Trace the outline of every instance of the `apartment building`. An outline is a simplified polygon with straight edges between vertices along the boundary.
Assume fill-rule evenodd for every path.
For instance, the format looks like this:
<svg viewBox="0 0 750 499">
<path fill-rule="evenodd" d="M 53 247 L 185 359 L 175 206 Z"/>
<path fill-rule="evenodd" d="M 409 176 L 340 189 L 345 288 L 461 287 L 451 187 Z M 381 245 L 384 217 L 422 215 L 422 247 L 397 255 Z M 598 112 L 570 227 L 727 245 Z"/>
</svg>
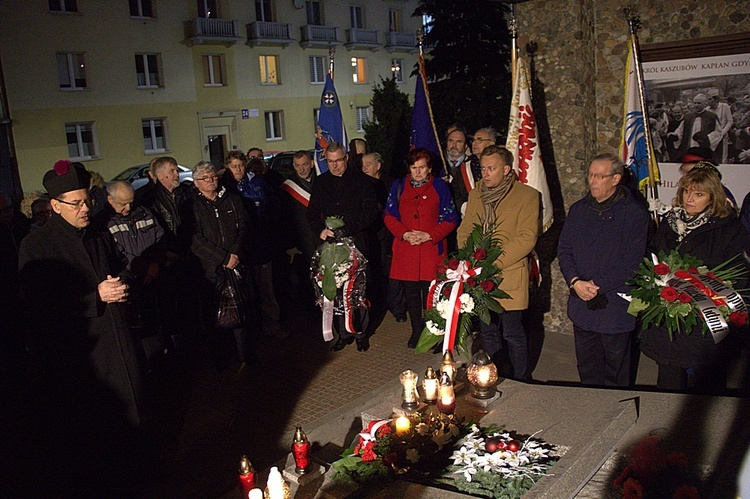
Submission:
<svg viewBox="0 0 750 499">
<path fill-rule="evenodd" d="M 11 0 L 0 2 L 0 57 L 23 191 L 41 190 L 41 177 L 61 157 L 82 162 L 108 179 L 130 166 L 147 163 L 156 156 L 171 155 L 188 168 L 200 160 L 219 162 L 228 151 L 260 147 L 266 151 L 313 148 L 316 117 L 325 76 L 334 50 L 335 83 L 349 137 L 363 136 L 362 124 L 371 116 L 370 102 L 373 84 L 395 75 L 405 93 L 414 94 L 414 79 L 409 76 L 417 59 L 416 34 L 422 20 L 411 17 L 418 0 Z"/>
</svg>

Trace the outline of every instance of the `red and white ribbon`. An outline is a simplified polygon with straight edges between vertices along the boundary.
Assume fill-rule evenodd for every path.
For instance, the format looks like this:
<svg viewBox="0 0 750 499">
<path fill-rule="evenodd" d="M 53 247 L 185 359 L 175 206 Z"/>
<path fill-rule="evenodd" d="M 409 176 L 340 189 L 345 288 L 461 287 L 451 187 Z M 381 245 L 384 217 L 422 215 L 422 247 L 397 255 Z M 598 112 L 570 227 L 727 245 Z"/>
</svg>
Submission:
<svg viewBox="0 0 750 499">
<path fill-rule="evenodd" d="M 343 283 L 341 288 L 342 296 L 342 306 L 344 313 L 344 326 L 347 332 L 360 335 L 361 331 L 356 331 L 354 323 L 354 316 L 352 304 L 352 296 L 355 284 L 357 271 L 359 267 L 359 262 L 355 255 L 352 254 L 352 263 L 350 267 L 347 271 L 347 278 Z M 333 333 L 333 319 L 335 314 L 334 307 L 334 301 L 327 299 L 324 294 L 323 301 L 322 328 L 324 341 L 330 341 L 334 338 Z"/>
<path fill-rule="evenodd" d="M 294 199 L 301 204 L 306 208 L 308 207 L 310 199 L 310 193 L 308 192 L 296 183 L 289 179 L 287 179 L 281 184 L 281 188 L 286 192 Z"/>
<path fill-rule="evenodd" d="M 454 350 L 461 307 L 461 302 L 460 298 L 463 292 L 464 284 L 468 279 L 480 274 L 482 270 L 482 267 L 471 268 L 468 261 L 461 260 L 455 270 L 449 269 L 446 272 L 446 280 L 440 282 L 432 281 L 428 294 L 427 301 L 427 308 L 433 308 L 439 300 L 443 289 L 448 284 L 453 283 L 448 300 L 448 313 L 446 319 L 445 333 L 443 343 L 443 353 Z"/>
</svg>

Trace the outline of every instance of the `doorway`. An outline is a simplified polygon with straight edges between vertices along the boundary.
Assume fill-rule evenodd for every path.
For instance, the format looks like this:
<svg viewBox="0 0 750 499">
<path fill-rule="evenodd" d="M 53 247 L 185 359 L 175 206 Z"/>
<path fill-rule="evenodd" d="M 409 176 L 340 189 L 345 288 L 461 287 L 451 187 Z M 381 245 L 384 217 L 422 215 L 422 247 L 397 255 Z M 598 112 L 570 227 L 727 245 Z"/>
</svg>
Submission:
<svg viewBox="0 0 750 499">
<path fill-rule="evenodd" d="M 215 112 L 211 113 L 199 113 L 202 143 L 202 159 L 206 161 L 210 161 L 216 169 L 222 169 L 224 160 L 229 152 L 240 148 L 238 128 L 238 122 L 239 114 L 236 112 Z"/>
</svg>

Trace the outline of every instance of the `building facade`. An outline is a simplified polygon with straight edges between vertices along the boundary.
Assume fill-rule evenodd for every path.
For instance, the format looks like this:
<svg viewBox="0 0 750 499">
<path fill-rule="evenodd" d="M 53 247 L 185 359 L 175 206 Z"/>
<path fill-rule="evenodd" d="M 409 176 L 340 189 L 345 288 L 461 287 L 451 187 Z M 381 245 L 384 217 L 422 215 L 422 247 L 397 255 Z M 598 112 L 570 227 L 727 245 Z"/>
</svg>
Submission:
<svg viewBox="0 0 750 499">
<path fill-rule="evenodd" d="M 416 0 L 99 0 L 38 0 L 0 2 L 0 53 L 21 183 L 25 192 L 41 189 L 41 177 L 61 157 L 82 162 L 108 179 L 128 167 L 149 162 L 154 156 L 171 155 L 188 168 L 201 159 L 219 163 L 228 151 L 261 147 L 264 151 L 310 149 L 314 144 L 315 119 L 333 48 L 335 81 L 349 138 L 365 136 L 361 126 L 371 116 L 370 102 L 373 84 L 395 75 L 405 93 L 414 94 L 414 80 L 409 75 L 416 61 L 416 32 L 422 20 L 410 17 L 417 5 Z"/>
</svg>

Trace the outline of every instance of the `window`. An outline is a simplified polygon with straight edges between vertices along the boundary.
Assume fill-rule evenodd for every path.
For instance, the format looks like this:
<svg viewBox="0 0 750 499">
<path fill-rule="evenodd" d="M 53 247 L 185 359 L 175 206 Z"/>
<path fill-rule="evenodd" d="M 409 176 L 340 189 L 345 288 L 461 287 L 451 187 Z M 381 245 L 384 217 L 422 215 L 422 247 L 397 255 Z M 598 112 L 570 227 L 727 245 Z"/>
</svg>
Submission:
<svg viewBox="0 0 750 499">
<path fill-rule="evenodd" d="M 393 77 L 397 83 L 403 83 L 404 81 L 402 68 L 403 64 L 403 59 L 392 59 L 392 64 L 391 69 Z"/>
<path fill-rule="evenodd" d="M 267 140 L 283 140 L 283 111 L 268 111 L 264 113 L 265 120 L 266 136 Z"/>
<path fill-rule="evenodd" d="M 98 155 L 96 147 L 94 132 L 94 126 L 93 122 L 86 122 L 82 123 L 65 123 L 65 130 L 68 148 L 69 159 L 75 161 L 97 159 Z"/>
<path fill-rule="evenodd" d="M 351 5 L 350 8 L 350 14 L 351 28 L 356 29 L 363 29 L 364 27 L 363 10 L 361 6 L 357 6 Z"/>
<path fill-rule="evenodd" d="M 202 18 L 218 18 L 218 13 L 216 0 L 197 0 L 198 4 L 198 16 Z"/>
<path fill-rule="evenodd" d="M 322 3 L 318 0 L 307 0 L 306 4 L 307 24 L 312 25 L 323 25 L 323 20 Z"/>
<path fill-rule="evenodd" d="M 280 82 L 278 75 L 278 57 L 273 55 L 259 55 L 260 77 L 260 81 L 262 85 L 278 85 Z"/>
<path fill-rule="evenodd" d="M 351 64 L 353 68 L 353 73 L 352 75 L 354 83 L 366 83 L 366 59 L 362 58 L 352 57 L 351 60 Z"/>
<path fill-rule="evenodd" d="M 273 10 L 272 0 L 255 0 L 256 20 L 266 22 L 274 22 L 275 18 Z"/>
<path fill-rule="evenodd" d="M 140 88 L 150 88 L 162 86 L 162 80 L 160 72 L 160 59 L 159 54 L 135 54 L 135 61 L 137 77 L 137 86 Z"/>
<path fill-rule="evenodd" d="M 131 17 L 146 18 L 151 18 L 155 17 L 154 12 L 153 0 L 129 0 L 130 14 Z"/>
<path fill-rule="evenodd" d="M 166 130 L 166 120 L 162 118 L 156 119 L 143 119 L 142 122 L 143 137 L 144 143 L 144 151 L 146 154 L 155 153 L 162 153 L 167 151 Z"/>
<path fill-rule="evenodd" d="M 400 32 L 402 25 L 402 15 L 401 11 L 395 10 L 389 10 L 389 31 L 394 32 Z"/>
<path fill-rule="evenodd" d="M 48 0 L 50 12 L 71 12 L 75 13 L 78 12 L 77 5 L 77 0 Z"/>
<path fill-rule="evenodd" d="M 364 132 L 364 125 L 370 121 L 369 116 L 369 107 L 357 107 L 356 110 L 357 132 Z"/>
<path fill-rule="evenodd" d="M 87 87 L 84 59 L 84 53 L 56 53 L 59 88 L 63 90 L 81 89 Z"/>
<path fill-rule="evenodd" d="M 226 85 L 226 78 L 224 64 L 224 56 L 219 54 L 211 54 L 209 55 L 203 55 L 204 86 L 221 86 Z"/>
<path fill-rule="evenodd" d="M 321 84 L 325 82 L 326 66 L 326 57 L 322 56 L 313 56 L 309 57 L 310 73 L 310 83 L 316 84 Z"/>
</svg>

